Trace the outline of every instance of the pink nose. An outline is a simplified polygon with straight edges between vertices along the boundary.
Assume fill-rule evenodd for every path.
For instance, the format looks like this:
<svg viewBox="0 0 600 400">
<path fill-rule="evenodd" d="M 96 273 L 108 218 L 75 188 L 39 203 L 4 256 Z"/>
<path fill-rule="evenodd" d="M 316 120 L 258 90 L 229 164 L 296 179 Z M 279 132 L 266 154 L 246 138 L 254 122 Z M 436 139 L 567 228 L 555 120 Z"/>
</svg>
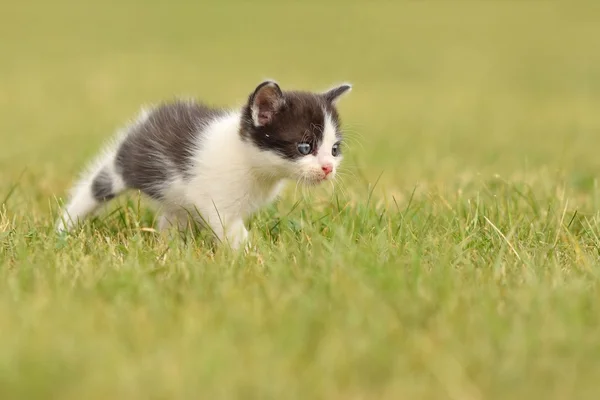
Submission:
<svg viewBox="0 0 600 400">
<path fill-rule="evenodd" d="M 322 164 L 322 169 L 325 174 L 325 176 L 329 175 L 332 172 L 333 168 L 332 164 L 324 164 L 323 166 Z"/>
</svg>

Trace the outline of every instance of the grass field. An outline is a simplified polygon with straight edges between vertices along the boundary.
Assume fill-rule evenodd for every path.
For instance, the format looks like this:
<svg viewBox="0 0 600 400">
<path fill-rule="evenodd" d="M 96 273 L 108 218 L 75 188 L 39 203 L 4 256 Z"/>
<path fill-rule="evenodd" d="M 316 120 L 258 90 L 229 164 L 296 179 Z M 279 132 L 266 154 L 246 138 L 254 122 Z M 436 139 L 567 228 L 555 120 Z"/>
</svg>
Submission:
<svg viewBox="0 0 600 400">
<path fill-rule="evenodd" d="M 36 1 L 2 2 L 0 28 L 0 399 L 221 399 L 597 399 L 600 395 L 600 185 L 600 7 L 594 2 L 511 1 L 467 2 L 255 2 L 63 1 Z M 114 204 L 80 231 L 61 239 L 51 232 L 57 209 L 77 173 L 119 126 L 143 105 L 181 94 L 197 96 L 221 105 L 238 105 L 265 76 L 277 79 L 284 88 L 324 89 L 343 80 L 354 83 L 354 91 L 339 104 L 348 137 L 342 182 L 334 189 L 288 190 L 282 200 L 249 222 L 257 251 L 243 256 L 211 248 L 200 236 L 168 240 L 152 231 L 154 214 L 135 193 Z"/>
</svg>

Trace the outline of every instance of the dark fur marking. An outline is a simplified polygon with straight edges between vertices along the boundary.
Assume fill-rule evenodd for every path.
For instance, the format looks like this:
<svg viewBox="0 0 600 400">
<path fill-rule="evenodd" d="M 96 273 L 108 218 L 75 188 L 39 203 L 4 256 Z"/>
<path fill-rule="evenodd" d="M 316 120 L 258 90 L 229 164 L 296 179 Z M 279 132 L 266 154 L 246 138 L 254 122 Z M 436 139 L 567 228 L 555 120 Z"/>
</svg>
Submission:
<svg viewBox="0 0 600 400">
<path fill-rule="evenodd" d="M 113 186 L 111 178 L 109 174 L 106 170 L 102 170 L 94 177 L 91 187 L 93 197 L 99 202 L 102 202 L 110 200 L 116 196 L 113 192 Z"/>
<path fill-rule="evenodd" d="M 252 110 L 253 94 L 249 97 L 248 102 L 242 111 L 242 122 L 241 133 L 242 137 L 253 142 L 260 149 L 274 151 L 286 158 L 291 160 L 303 157 L 298 151 L 297 144 L 301 142 L 307 142 L 315 147 L 319 146 L 323 138 L 323 132 L 325 121 L 325 111 L 329 114 L 336 127 L 340 127 L 340 119 L 336 109 L 323 95 L 307 92 L 295 91 L 281 93 L 284 99 L 283 104 L 277 111 L 271 122 L 265 126 L 255 127 L 252 118 Z M 341 137 L 339 130 L 336 134 Z"/>
<path fill-rule="evenodd" d="M 336 102 L 339 97 L 341 96 L 346 92 L 351 89 L 351 85 L 347 84 L 344 84 L 333 88 L 327 92 L 323 95 L 325 98 L 327 102 L 332 104 Z"/>
</svg>

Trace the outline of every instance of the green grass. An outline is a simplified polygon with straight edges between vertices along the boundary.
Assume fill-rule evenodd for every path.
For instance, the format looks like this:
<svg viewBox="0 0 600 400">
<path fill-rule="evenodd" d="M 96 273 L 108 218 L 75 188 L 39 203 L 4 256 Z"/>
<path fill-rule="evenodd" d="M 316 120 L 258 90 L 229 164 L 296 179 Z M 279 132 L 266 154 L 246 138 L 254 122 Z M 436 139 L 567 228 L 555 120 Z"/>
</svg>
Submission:
<svg viewBox="0 0 600 400">
<path fill-rule="evenodd" d="M 0 24 L 0 399 L 173 399 L 177 398 L 334 399 L 596 399 L 600 394 L 600 188 L 597 177 L 600 170 L 600 8 L 593 2 L 357 2 L 177 2 L 139 1 L 75 2 L 39 1 L 3 3 Z M 334 188 L 303 191 L 290 187 L 281 201 L 248 221 L 257 250 L 244 256 L 209 246 L 201 236 L 169 239 L 152 231 L 154 214 L 135 193 L 122 199 L 68 238 L 51 233 L 57 207 L 78 172 L 119 125 L 132 116 L 140 105 L 187 93 L 224 105 L 239 104 L 263 77 L 275 77 L 284 88 L 324 89 L 343 80 L 354 83 L 354 91 L 339 104 L 349 138 L 342 182 Z"/>
</svg>

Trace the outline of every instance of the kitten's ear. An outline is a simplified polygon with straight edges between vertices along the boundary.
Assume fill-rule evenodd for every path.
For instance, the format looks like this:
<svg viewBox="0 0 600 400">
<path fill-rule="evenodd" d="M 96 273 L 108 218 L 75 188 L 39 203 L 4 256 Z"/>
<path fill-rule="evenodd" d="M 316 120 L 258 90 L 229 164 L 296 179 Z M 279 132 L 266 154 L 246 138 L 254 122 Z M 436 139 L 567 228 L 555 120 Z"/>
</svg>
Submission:
<svg viewBox="0 0 600 400">
<path fill-rule="evenodd" d="M 335 104 L 340 97 L 341 96 L 352 89 L 352 85 L 346 83 L 333 88 L 324 93 L 323 96 L 327 102 L 331 104 Z"/>
<path fill-rule="evenodd" d="M 284 103 L 284 99 L 283 94 L 278 84 L 273 81 L 264 81 L 258 86 L 250 97 L 250 104 L 253 122 L 256 127 L 265 126 L 272 122 L 275 115 Z"/>
</svg>

